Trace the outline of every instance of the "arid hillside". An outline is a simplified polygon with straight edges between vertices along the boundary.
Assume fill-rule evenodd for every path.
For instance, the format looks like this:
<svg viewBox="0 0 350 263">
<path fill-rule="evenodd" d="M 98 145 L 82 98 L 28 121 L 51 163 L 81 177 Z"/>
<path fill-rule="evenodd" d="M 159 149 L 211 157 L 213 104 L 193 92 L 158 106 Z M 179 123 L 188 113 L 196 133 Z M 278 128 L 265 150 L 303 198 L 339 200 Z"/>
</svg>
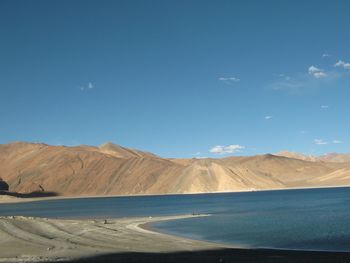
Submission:
<svg viewBox="0 0 350 263">
<path fill-rule="evenodd" d="M 337 163 L 346 162 L 350 162 L 350 154 L 349 154 L 329 153 L 324 155 L 318 156 L 306 155 L 298 153 L 286 151 L 281 151 L 281 152 L 274 154 L 280 156 L 281 156 L 298 159 L 309 161 L 315 161 L 334 162 L 339 162 Z"/>
<path fill-rule="evenodd" d="M 303 160 L 294 156 L 287 157 L 268 154 L 248 157 L 231 157 L 219 159 L 171 159 L 161 158 L 153 154 L 137 150 L 125 148 L 111 143 L 105 144 L 99 147 L 85 146 L 70 147 L 62 146 L 52 146 L 44 144 L 16 142 L 9 144 L 0 145 L 0 178 L 9 185 L 10 191 L 19 193 L 44 192 L 54 192 L 60 195 L 69 196 L 100 195 L 164 194 L 169 193 L 191 193 L 258 190 L 298 187 L 341 186 L 350 185 L 350 162 L 345 161 L 341 162 L 313 159 Z"/>
</svg>

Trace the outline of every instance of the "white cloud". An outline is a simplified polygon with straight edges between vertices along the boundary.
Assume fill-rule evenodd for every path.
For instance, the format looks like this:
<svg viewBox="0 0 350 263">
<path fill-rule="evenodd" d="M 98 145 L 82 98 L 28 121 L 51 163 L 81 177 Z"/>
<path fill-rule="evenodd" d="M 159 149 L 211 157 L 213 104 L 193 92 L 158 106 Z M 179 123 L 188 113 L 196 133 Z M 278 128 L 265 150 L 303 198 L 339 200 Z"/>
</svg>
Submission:
<svg viewBox="0 0 350 263">
<path fill-rule="evenodd" d="M 309 67 L 308 71 L 310 74 L 313 73 L 321 71 L 320 69 L 312 65 L 312 66 Z"/>
<path fill-rule="evenodd" d="M 329 143 L 321 139 L 315 139 L 314 142 L 316 145 L 325 145 Z"/>
<path fill-rule="evenodd" d="M 350 78 L 350 71 L 346 71 L 340 70 L 334 67 L 332 70 L 324 69 L 318 67 L 314 65 L 309 66 L 306 72 L 299 72 L 287 74 L 274 74 L 277 78 L 266 86 L 271 89 L 276 90 L 286 91 L 292 94 L 298 94 L 312 91 L 316 91 L 324 87 L 334 87 L 335 82 L 337 82 L 344 78 Z M 350 64 L 340 60 L 334 66 L 336 67 L 347 68 L 350 70 Z"/>
<path fill-rule="evenodd" d="M 219 80 L 224 81 L 233 81 L 238 82 L 241 80 L 239 78 L 233 77 L 220 77 Z"/>
<path fill-rule="evenodd" d="M 329 57 L 330 57 L 330 55 L 326 53 L 324 53 L 323 55 L 322 53 L 322 58 Z"/>
<path fill-rule="evenodd" d="M 272 119 L 272 116 L 266 116 L 263 118 L 267 120 Z"/>
<path fill-rule="evenodd" d="M 343 141 L 339 140 L 333 140 L 332 142 L 335 144 L 340 144 L 345 143 Z"/>
<path fill-rule="evenodd" d="M 290 81 L 291 79 L 291 77 L 287 75 L 283 74 L 279 74 L 278 76 L 286 81 Z"/>
<path fill-rule="evenodd" d="M 341 60 L 338 61 L 338 62 L 334 64 L 334 67 L 341 67 L 345 69 L 350 69 L 350 63 L 345 62 Z"/>
<path fill-rule="evenodd" d="M 269 84 L 270 85 L 268 86 L 274 90 L 285 90 L 294 92 L 295 91 L 299 91 L 303 89 L 306 85 L 304 80 L 302 78 L 301 80 L 297 79 L 290 81 L 292 80 L 279 79 L 281 80 L 278 80 Z"/>
<path fill-rule="evenodd" d="M 340 79 L 349 76 L 343 72 L 339 72 L 335 70 L 333 71 L 322 72 L 318 72 L 314 66 L 307 72 L 301 73 L 297 73 L 293 75 L 287 80 L 280 76 L 275 80 L 271 82 L 266 86 L 269 88 L 278 91 L 286 91 L 292 94 L 301 94 L 306 92 L 315 91 L 319 90 L 320 88 L 329 87 L 334 87 L 334 83 L 340 80 Z M 345 73 L 350 73 L 350 71 L 349 71 Z"/>
<path fill-rule="evenodd" d="M 223 154 L 234 153 L 238 152 L 243 149 L 245 149 L 245 146 L 237 145 L 230 145 L 226 146 L 218 145 L 211 148 L 209 152 L 216 154 Z"/>
<path fill-rule="evenodd" d="M 324 109 L 328 109 L 330 107 L 327 105 L 321 105 L 321 108 Z"/>
<path fill-rule="evenodd" d="M 230 84 L 240 82 L 240 79 L 236 77 L 219 77 L 218 80 L 223 82 L 227 84 Z"/>
<path fill-rule="evenodd" d="M 322 78 L 327 76 L 327 74 L 323 72 L 315 72 L 317 73 L 313 73 L 313 76 L 316 78 Z"/>
<path fill-rule="evenodd" d="M 81 91 L 88 90 L 90 90 L 94 88 L 94 84 L 93 86 L 92 82 L 90 82 L 85 86 L 81 86 L 79 87 Z"/>
<path fill-rule="evenodd" d="M 314 142 L 316 145 L 326 145 L 330 143 L 321 139 L 315 139 Z M 344 143 L 343 141 L 336 139 L 335 139 L 331 141 L 331 143 L 336 144 L 340 144 Z"/>
<path fill-rule="evenodd" d="M 327 75 L 324 71 L 324 70 L 318 68 L 312 65 L 308 69 L 308 73 L 313 76 L 313 77 L 319 79 L 317 78 L 322 78 L 327 76 Z"/>
</svg>

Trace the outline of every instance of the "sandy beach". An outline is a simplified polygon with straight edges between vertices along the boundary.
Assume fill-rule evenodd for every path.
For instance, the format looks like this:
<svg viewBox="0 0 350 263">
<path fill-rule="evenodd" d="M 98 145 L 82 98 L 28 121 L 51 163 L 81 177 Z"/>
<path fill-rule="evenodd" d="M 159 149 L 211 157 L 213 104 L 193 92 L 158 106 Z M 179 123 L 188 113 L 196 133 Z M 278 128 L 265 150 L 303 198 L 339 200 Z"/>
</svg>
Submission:
<svg viewBox="0 0 350 263">
<path fill-rule="evenodd" d="M 224 246 L 216 244 L 182 238 L 168 235 L 151 231 L 141 227 L 141 225 L 156 221 L 193 217 L 191 214 L 184 216 L 113 219 L 107 220 L 107 224 L 102 220 L 64 220 L 28 217 L 0 217 L 0 262 L 28 262 L 49 261 L 68 260 L 111 253 L 122 252 L 160 252 L 187 251 L 223 248 Z"/>
<path fill-rule="evenodd" d="M 60 196 L 56 197 L 37 197 L 23 198 L 7 195 L 0 195 L 0 204 L 14 203 L 18 203 L 31 202 L 47 200 L 58 199 L 62 199 L 65 198 Z"/>
<path fill-rule="evenodd" d="M 76 219 L 72 220 L 34 217 L 12 216 L 0 216 L 0 262 L 72 262 L 76 263 L 109 262 L 166 262 L 170 263 L 183 262 L 271 262 L 350 262 L 350 253 L 336 252 L 306 251 L 267 249 L 249 249 L 241 247 L 188 239 L 157 232 L 150 228 L 149 224 L 156 221 L 181 219 L 209 215 L 180 215 L 176 216 L 107 219 L 107 225 L 102 219 Z M 72 197 L 52 197 L 20 198 L 9 196 L 0 196 L 0 203 L 10 203 L 58 199 L 69 199 Z"/>
<path fill-rule="evenodd" d="M 330 262 L 350 262 L 350 253 L 281 250 L 267 249 L 253 249 L 235 248 L 219 244 L 187 239 L 155 232 L 143 225 L 156 221 L 195 217 L 191 215 L 180 216 L 129 218 L 107 220 L 107 224 L 102 220 L 69 220 L 23 217 L 0 217 L 0 262 L 68 262 L 77 263 L 116 262 L 136 262 L 141 263 L 166 262 L 170 263 L 181 262 L 207 263 L 212 262 Z"/>
</svg>

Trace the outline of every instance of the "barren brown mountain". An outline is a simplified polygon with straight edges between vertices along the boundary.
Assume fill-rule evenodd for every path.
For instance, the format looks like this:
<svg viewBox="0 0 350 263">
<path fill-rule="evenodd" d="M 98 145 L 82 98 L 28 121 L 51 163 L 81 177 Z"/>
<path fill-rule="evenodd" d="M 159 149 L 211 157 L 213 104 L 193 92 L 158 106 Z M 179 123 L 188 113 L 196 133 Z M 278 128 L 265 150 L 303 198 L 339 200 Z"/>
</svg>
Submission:
<svg viewBox="0 0 350 263">
<path fill-rule="evenodd" d="M 319 156 L 305 155 L 298 153 L 286 151 L 282 151 L 280 152 L 275 154 L 275 155 L 287 157 L 292 158 L 309 161 L 315 161 L 334 162 L 339 162 L 337 163 L 346 162 L 350 162 L 350 154 L 347 154 L 331 153 Z"/>
<path fill-rule="evenodd" d="M 63 146 L 51 146 L 46 144 L 17 142 L 9 144 L 0 145 L 0 176 L 10 187 L 10 191 L 21 193 L 29 193 L 35 191 L 42 191 L 55 192 L 60 195 L 68 196 L 101 195 L 161 194 L 176 193 L 190 193 L 236 191 L 272 189 L 299 187 L 341 186 L 350 185 L 350 162 L 337 162 L 324 159 L 301 160 L 295 156 L 286 157 L 268 154 L 264 155 L 247 157 L 231 157 L 219 159 L 171 159 L 161 158 L 153 154 L 126 148 L 110 143 L 105 144 L 100 147 L 84 146 L 69 147 Z"/>
</svg>

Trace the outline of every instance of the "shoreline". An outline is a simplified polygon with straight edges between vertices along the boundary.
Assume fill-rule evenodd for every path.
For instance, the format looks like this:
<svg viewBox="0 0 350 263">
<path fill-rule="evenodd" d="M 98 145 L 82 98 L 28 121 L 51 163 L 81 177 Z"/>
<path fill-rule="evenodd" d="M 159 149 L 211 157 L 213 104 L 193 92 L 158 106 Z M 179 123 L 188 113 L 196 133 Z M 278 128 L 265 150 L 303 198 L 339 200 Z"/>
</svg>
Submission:
<svg viewBox="0 0 350 263">
<path fill-rule="evenodd" d="M 151 217 L 133 218 L 107 219 L 107 224 L 102 220 L 93 220 L 89 219 L 79 220 L 55 219 L 14 216 L 6 216 L 0 217 L 0 262 L 37 262 L 69 260 L 75 260 L 90 257 L 94 257 L 112 253 L 134 253 L 138 252 L 147 253 L 166 253 L 182 251 L 194 251 L 231 248 L 233 247 L 209 242 L 189 239 L 154 231 L 148 230 L 141 227 L 145 224 L 158 221 L 171 220 L 200 217 L 209 215 L 179 215 L 177 216 Z"/>
<path fill-rule="evenodd" d="M 227 191 L 207 192 L 185 193 L 175 193 L 153 194 L 144 194 L 122 195 L 100 195 L 66 196 L 40 197 L 32 197 L 28 198 L 14 197 L 6 195 L 0 195 L 0 204 L 4 204 L 32 202 L 40 201 L 53 200 L 87 199 L 92 198 L 104 198 L 127 197 L 149 197 L 166 196 L 189 195 L 198 195 L 223 194 L 240 193 L 259 192 L 280 191 L 291 190 L 289 191 L 296 190 L 309 190 L 316 189 L 349 188 L 350 185 L 342 185 L 340 186 L 326 186 L 304 187 L 277 188 L 271 189 L 255 189 L 236 191 Z"/>
<path fill-rule="evenodd" d="M 156 231 L 146 226 L 152 223 L 167 220 L 172 220 L 210 216 L 205 215 L 187 215 L 113 219 L 108 219 L 106 224 L 101 220 L 92 220 L 88 219 L 80 220 L 54 219 L 14 216 L 0 217 L 0 262 L 16 263 L 53 262 L 91 263 L 102 262 L 140 262 L 144 263 L 163 262 L 192 262 L 196 263 L 217 262 L 269 262 L 273 263 L 280 262 L 350 262 L 350 252 L 340 252 L 305 250 L 292 250 L 269 248 L 249 248 L 192 239 Z"/>
<path fill-rule="evenodd" d="M 245 246 L 237 244 L 228 243 L 217 241 L 212 241 L 203 239 L 191 238 L 187 237 L 174 233 L 169 233 L 158 230 L 150 225 L 154 223 L 165 221 L 166 221 L 189 218 L 190 217 L 179 217 L 181 218 L 159 220 L 152 222 L 142 223 L 138 225 L 139 228 L 155 233 L 160 233 L 164 235 L 180 237 L 181 238 L 198 241 L 202 241 L 211 243 L 216 244 L 220 246 L 224 246 L 229 247 L 233 249 L 257 250 L 283 251 L 297 252 L 328 253 L 345 253 L 350 254 L 350 251 L 333 250 L 311 249 L 305 249 L 276 247 L 255 247 Z M 209 214 L 207 215 L 202 215 L 196 216 L 194 217 L 211 216 L 210 214 Z"/>
<path fill-rule="evenodd" d="M 157 220 L 149 222 L 145 222 L 141 223 L 135 226 L 140 229 L 138 230 L 144 231 L 155 234 L 160 234 L 165 236 L 182 238 L 183 239 L 202 242 L 206 242 L 217 245 L 221 247 L 227 247 L 237 249 L 252 249 L 249 247 L 244 246 L 237 244 L 231 244 L 219 242 L 217 242 L 201 239 L 191 238 L 175 234 L 163 232 L 151 226 L 152 224 L 165 221 L 171 221 L 181 219 L 195 218 L 202 217 L 208 217 L 212 215 L 210 214 L 197 214 L 199 215 L 178 216 L 180 217 L 175 216 L 171 216 L 171 218 L 164 217 L 157 217 Z"/>
</svg>

